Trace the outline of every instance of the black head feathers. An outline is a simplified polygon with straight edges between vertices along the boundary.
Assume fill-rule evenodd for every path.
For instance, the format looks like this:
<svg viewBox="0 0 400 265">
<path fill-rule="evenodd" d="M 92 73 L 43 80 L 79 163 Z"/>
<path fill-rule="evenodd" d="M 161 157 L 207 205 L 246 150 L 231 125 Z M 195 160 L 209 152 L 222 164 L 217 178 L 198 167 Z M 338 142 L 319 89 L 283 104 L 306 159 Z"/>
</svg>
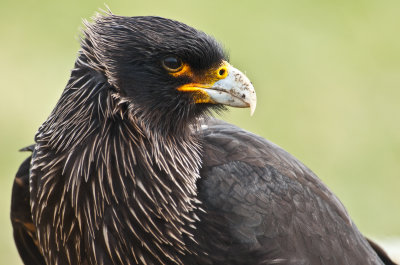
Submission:
<svg viewBox="0 0 400 265">
<path fill-rule="evenodd" d="M 143 118 L 146 123 L 152 123 L 161 131 L 168 131 L 174 128 L 184 129 L 183 127 L 196 117 L 206 112 L 210 108 L 219 109 L 222 105 L 210 104 L 194 105 L 191 96 L 176 90 L 180 85 L 190 82 L 187 77 L 175 78 L 166 71 L 162 64 L 162 60 L 169 56 L 176 56 L 186 64 L 190 65 L 192 71 L 200 73 L 219 64 L 227 58 L 220 44 L 213 38 L 202 32 L 177 21 L 164 18 L 151 16 L 135 17 L 126 17 L 110 14 L 95 16 L 93 23 L 86 22 L 82 44 L 82 54 L 86 59 L 90 67 L 105 78 L 110 85 L 123 97 L 129 100 L 133 105 L 136 111 L 136 116 Z M 176 122 L 171 126 L 171 121 Z"/>
</svg>

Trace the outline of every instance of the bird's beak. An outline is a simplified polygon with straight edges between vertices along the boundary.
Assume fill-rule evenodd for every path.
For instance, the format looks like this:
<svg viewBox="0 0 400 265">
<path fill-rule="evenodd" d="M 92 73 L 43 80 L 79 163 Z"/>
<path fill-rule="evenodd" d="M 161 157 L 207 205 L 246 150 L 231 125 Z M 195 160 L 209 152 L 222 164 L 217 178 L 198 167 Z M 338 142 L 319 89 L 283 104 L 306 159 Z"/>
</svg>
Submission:
<svg viewBox="0 0 400 265">
<path fill-rule="evenodd" d="M 252 116 L 256 107 L 256 95 L 254 87 L 248 78 L 239 70 L 235 68 L 225 61 L 224 64 L 221 66 L 214 72 L 217 77 L 212 79 L 214 82 L 207 83 L 187 84 L 177 89 L 181 91 L 186 91 L 197 92 L 197 97 L 195 100 L 196 103 L 207 103 L 222 104 L 234 107 L 245 108 L 249 108 Z M 221 75 L 221 68 L 226 73 Z"/>
<path fill-rule="evenodd" d="M 256 107 L 256 95 L 255 90 L 252 84 L 248 78 L 239 70 L 230 65 L 227 68 L 228 74 L 225 78 L 218 81 L 214 83 L 212 87 L 202 89 L 209 95 L 210 99 L 216 103 L 218 103 L 234 107 L 246 108 L 249 107 L 252 116 L 254 112 Z"/>
</svg>

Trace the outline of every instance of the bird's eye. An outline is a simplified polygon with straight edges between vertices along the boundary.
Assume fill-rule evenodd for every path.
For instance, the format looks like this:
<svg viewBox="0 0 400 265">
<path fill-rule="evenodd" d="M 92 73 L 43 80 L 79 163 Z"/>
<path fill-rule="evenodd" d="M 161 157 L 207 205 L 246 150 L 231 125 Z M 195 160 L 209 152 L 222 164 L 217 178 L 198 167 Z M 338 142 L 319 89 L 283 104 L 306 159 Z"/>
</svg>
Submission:
<svg viewBox="0 0 400 265">
<path fill-rule="evenodd" d="M 176 72 L 182 69 L 183 65 L 183 64 L 181 59 L 176 57 L 170 56 L 171 57 L 167 57 L 162 60 L 162 64 L 165 69 L 170 72 Z"/>
</svg>

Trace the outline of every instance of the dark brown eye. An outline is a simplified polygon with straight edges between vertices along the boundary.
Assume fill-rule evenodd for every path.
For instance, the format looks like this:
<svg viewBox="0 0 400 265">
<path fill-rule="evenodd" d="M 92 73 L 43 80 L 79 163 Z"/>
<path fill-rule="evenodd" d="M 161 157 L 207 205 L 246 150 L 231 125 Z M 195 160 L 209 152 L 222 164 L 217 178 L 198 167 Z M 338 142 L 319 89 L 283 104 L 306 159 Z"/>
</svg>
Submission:
<svg viewBox="0 0 400 265">
<path fill-rule="evenodd" d="M 171 57 L 167 57 L 162 60 L 162 64 L 165 69 L 170 72 L 176 72 L 182 69 L 183 65 L 183 64 L 180 58 L 175 57 L 173 56 L 169 56 Z"/>
</svg>

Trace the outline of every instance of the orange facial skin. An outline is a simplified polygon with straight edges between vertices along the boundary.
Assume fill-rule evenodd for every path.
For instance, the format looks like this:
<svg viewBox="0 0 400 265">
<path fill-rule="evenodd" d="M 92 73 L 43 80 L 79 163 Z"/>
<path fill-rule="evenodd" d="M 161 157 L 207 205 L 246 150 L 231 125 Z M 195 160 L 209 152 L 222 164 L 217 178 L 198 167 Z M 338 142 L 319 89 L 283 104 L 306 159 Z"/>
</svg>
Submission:
<svg viewBox="0 0 400 265">
<path fill-rule="evenodd" d="M 196 104 L 199 103 L 214 103 L 206 92 L 201 88 L 210 88 L 219 80 L 226 78 L 228 74 L 229 63 L 223 61 L 219 66 L 210 69 L 205 73 L 201 75 L 196 75 L 192 70 L 188 64 L 184 63 L 182 69 L 177 72 L 169 73 L 175 77 L 181 77 L 183 76 L 189 78 L 192 82 L 183 85 L 177 88 L 178 91 L 189 92 L 194 92 L 195 96 L 194 100 Z"/>
</svg>

